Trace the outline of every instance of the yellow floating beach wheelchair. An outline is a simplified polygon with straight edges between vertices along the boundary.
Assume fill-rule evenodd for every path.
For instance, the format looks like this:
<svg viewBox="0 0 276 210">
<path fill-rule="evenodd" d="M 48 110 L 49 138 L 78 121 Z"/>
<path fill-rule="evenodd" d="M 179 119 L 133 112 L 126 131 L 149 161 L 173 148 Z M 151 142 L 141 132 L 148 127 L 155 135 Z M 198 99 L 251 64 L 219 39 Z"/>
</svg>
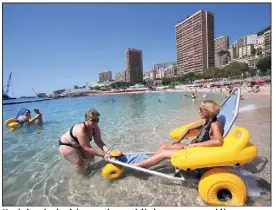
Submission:
<svg viewBox="0 0 276 210">
<path fill-rule="evenodd" d="M 247 189 L 243 180 L 233 171 L 224 167 L 239 167 L 254 160 L 257 155 L 257 150 L 255 146 L 249 142 L 250 135 L 247 129 L 240 127 L 235 127 L 230 131 L 237 117 L 238 113 L 240 97 L 240 89 L 235 88 L 232 92 L 221 105 L 222 109 L 218 117 L 224 129 L 224 136 L 223 145 L 219 147 L 194 147 L 179 151 L 172 155 L 171 159 L 171 163 L 176 169 L 174 176 L 144 168 L 139 167 L 129 164 L 131 163 L 140 162 L 153 153 L 127 153 L 123 154 L 119 151 L 112 152 L 108 164 L 102 169 L 102 174 L 105 179 L 116 179 L 122 176 L 125 167 L 126 167 L 167 178 L 174 180 L 187 181 L 184 174 L 192 170 L 195 174 L 199 174 L 204 170 L 208 170 L 199 178 L 198 190 L 199 194 L 203 201 L 210 205 L 221 206 L 241 206 L 245 204 L 247 197 Z M 182 134 L 184 129 L 194 123 L 192 123 L 173 130 L 170 134 L 171 139 L 176 139 Z M 199 129 L 195 129 L 189 133 L 187 137 L 192 137 L 198 135 Z"/>
<path fill-rule="evenodd" d="M 24 114 L 28 109 L 24 108 L 21 108 L 18 112 L 16 116 L 16 118 L 10 118 L 5 121 L 5 125 L 9 128 L 9 130 L 13 131 L 18 127 L 23 126 L 18 122 L 17 121 L 17 117 Z M 30 118 L 28 123 L 33 123 L 31 118 Z"/>
</svg>

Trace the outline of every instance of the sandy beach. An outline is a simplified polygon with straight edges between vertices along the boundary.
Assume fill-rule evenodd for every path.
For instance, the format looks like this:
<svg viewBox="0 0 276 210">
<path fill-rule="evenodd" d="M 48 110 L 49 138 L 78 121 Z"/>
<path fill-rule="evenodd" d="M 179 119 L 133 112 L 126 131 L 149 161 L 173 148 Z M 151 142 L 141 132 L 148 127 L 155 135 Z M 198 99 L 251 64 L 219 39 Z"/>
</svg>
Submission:
<svg viewBox="0 0 276 210">
<path fill-rule="evenodd" d="M 148 90 L 144 91 L 125 91 L 127 92 L 121 91 L 122 92 L 114 91 L 107 91 L 95 93 L 92 94 L 94 95 L 112 95 L 131 94 L 151 93 L 164 92 L 181 92 L 208 93 L 223 93 L 227 95 L 228 93 L 228 89 L 224 87 L 222 88 L 192 88 L 182 87 L 184 88 L 167 89 L 155 91 Z M 270 96 L 271 92 L 271 86 L 269 85 L 263 85 L 265 86 L 260 86 L 260 91 L 256 93 L 253 92 L 251 87 L 243 86 L 234 86 L 241 89 L 241 95 L 248 98 L 249 97 L 261 96 L 260 95 Z"/>
<path fill-rule="evenodd" d="M 248 112 L 244 112 L 240 113 L 236 122 L 237 126 L 241 126 L 247 129 L 250 133 L 250 142 L 256 146 L 258 151 L 258 155 L 256 159 L 252 162 L 242 167 L 255 175 L 260 178 L 259 184 L 265 188 L 269 191 L 271 191 L 271 164 L 272 166 L 271 157 L 271 107 L 265 107 L 263 108 L 258 108 Z M 268 195 L 261 198 L 254 199 L 252 205 L 257 206 L 264 206 L 271 205 L 271 195 Z M 267 100 L 267 103 L 270 104 L 270 96 L 260 98 L 263 100 Z"/>
</svg>

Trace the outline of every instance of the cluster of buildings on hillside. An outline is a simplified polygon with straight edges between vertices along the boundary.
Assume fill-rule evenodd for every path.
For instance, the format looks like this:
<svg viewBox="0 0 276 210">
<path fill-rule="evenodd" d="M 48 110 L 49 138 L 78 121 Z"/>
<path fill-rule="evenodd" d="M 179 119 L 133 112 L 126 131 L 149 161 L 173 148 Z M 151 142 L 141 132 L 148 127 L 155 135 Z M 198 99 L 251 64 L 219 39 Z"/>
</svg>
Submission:
<svg viewBox="0 0 276 210">
<path fill-rule="evenodd" d="M 243 37 L 236 41 L 229 47 L 229 40 L 228 36 L 223 36 L 215 39 L 215 67 L 222 67 L 234 61 L 242 62 L 247 63 L 250 68 L 256 68 L 256 65 L 261 58 L 271 55 L 271 31 L 272 30 L 268 29 L 258 34 L 250 34 Z"/>
<path fill-rule="evenodd" d="M 144 80 L 153 79 L 151 80 L 180 76 L 190 72 L 201 73 L 208 68 L 214 66 L 219 67 L 223 67 L 234 61 L 247 63 L 250 68 L 255 68 L 258 61 L 262 58 L 271 54 L 271 30 L 268 28 L 257 34 L 250 34 L 243 37 L 236 41 L 229 47 L 229 36 L 222 36 L 215 39 L 214 36 L 214 16 L 213 12 L 200 10 L 187 18 L 178 22 L 175 26 L 176 40 L 176 62 L 167 62 L 153 65 L 151 69 L 147 72 L 143 72 L 142 50 L 130 48 L 125 51 L 125 71 L 116 73 L 115 77 L 115 81 L 123 81 L 135 83 L 142 83 Z M 102 82 L 112 80 L 112 75 L 111 71 L 99 73 L 99 81 Z"/>
</svg>

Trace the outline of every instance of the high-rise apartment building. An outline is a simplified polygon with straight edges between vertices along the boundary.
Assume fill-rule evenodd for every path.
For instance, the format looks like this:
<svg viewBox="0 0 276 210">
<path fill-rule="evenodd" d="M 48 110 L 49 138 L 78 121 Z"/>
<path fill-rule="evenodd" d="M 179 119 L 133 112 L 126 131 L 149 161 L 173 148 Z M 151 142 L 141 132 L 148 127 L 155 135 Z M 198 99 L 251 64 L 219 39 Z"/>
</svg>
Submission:
<svg viewBox="0 0 276 210">
<path fill-rule="evenodd" d="M 252 44 L 254 44 L 252 45 L 257 44 L 258 38 L 257 34 L 249 34 L 251 35 L 247 35 L 245 38 L 246 42 L 246 45 Z"/>
<path fill-rule="evenodd" d="M 156 78 L 157 71 L 156 70 L 152 70 L 148 73 L 150 73 L 150 78 L 151 80 L 155 80 Z"/>
<path fill-rule="evenodd" d="M 166 66 L 168 67 L 164 68 L 165 73 L 164 71 L 164 77 L 169 78 L 177 76 L 177 67 L 175 63 L 174 65 Z"/>
<path fill-rule="evenodd" d="M 188 17 L 184 20 L 180 22 L 175 26 L 176 30 L 176 42 L 177 64 L 177 74 L 182 75 L 189 72 L 202 72 L 208 68 L 215 65 L 214 56 L 214 15 L 209 11 L 205 11 L 201 10 Z"/>
<path fill-rule="evenodd" d="M 115 77 L 115 81 L 125 81 L 126 73 L 125 71 L 121 72 L 116 73 Z"/>
<path fill-rule="evenodd" d="M 227 36 L 223 36 L 219 37 L 214 40 L 215 48 L 215 54 L 221 51 L 227 51 L 229 47 L 229 37 Z"/>
<path fill-rule="evenodd" d="M 239 58 L 245 58 L 243 57 L 253 56 L 255 54 L 254 49 L 255 51 L 254 46 L 253 44 L 249 44 L 243 47 L 240 47 L 239 50 Z"/>
<path fill-rule="evenodd" d="M 172 65 L 175 65 L 176 63 L 172 61 L 168 62 L 153 64 L 153 65 L 152 69 L 155 70 L 157 70 L 161 68 L 165 68 Z"/>
<path fill-rule="evenodd" d="M 236 48 L 233 44 L 228 50 L 230 54 L 230 60 L 232 60 L 236 58 L 237 57 L 236 52 Z"/>
<path fill-rule="evenodd" d="M 269 30 L 265 32 L 264 35 L 264 44 L 265 48 L 264 55 L 267 56 L 271 55 L 271 30 Z"/>
<path fill-rule="evenodd" d="M 143 67 L 142 54 L 142 50 L 140 50 L 132 48 L 128 48 L 125 52 L 126 71 L 126 82 L 137 83 L 142 83 L 143 81 Z"/>
<path fill-rule="evenodd" d="M 236 48 L 236 53 L 237 57 L 238 57 L 242 56 L 240 55 L 240 51 L 239 49 L 248 45 L 253 44 L 253 45 L 257 44 L 258 40 L 257 34 L 251 34 L 247 35 L 243 37 L 236 41 L 235 41 L 234 45 Z"/>
<path fill-rule="evenodd" d="M 112 72 L 111 71 L 107 71 L 105 72 L 100 72 L 99 75 L 99 82 L 101 82 L 101 83 L 105 81 L 109 81 L 112 80 Z"/>
<path fill-rule="evenodd" d="M 150 72 L 144 72 L 143 75 L 143 80 L 147 80 L 150 79 Z"/>
</svg>

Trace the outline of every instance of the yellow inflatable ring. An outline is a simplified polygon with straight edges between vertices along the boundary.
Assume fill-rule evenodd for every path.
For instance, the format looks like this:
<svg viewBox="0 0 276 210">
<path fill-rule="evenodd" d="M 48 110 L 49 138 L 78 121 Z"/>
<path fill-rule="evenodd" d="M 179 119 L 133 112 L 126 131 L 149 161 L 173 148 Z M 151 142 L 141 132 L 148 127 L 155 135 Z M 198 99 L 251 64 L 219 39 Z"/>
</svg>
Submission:
<svg viewBox="0 0 276 210">
<path fill-rule="evenodd" d="M 175 140 L 179 139 L 183 133 L 186 128 L 188 128 L 193 125 L 200 121 L 200 120 L 189 124 L 181 126 L 175 129 L 170 132 L 170 137 Z M 194 136 L 198 135 L 198 134 L 200 130 L 201 129 L 193 129 L 189 131 L 185 137 L 186 138 L 194 137 Z"/>
<path fill-rule="evenodd" d="M 12 128 L 16 128 L 16 127 L 20 126 L 20 123 L 16 122 L 11 122 L 13 123 L 9 123 L 8 126 L 8 127 Z"/>
<path fill-rule="evenodd" d="M 16 118 L 9 118 L 9 119 L 5 121 L 5 125 L 7 126 L 11 123 L 16 122 Z"/>
<path fill-rule="evenodd" d="M 217 168 L 207 171 L 201 178 L 198 187 L 199 195 L 207 204 L 217 206 L 242 206 L 245 204 L 247 197 L 247 192 L 246 187 L 244 183 L 241 178 L 231 171 L 227 169 L 223 168 Z"/>
<path fill-rule="evenodd" d="M 110 156 L 114 157 L 118 157 L 122 155 L 122 152 L 118 150 L 114 150 L 110 152 Z"/>
<path fill-rule="evenodd" d="M 109 163 L 103 168 L 102 173 L 102 177 L 103 175 L 104 179 L 109 179 L 109 180 L 113 179 L 117 179 L 118 178 L 122 175 L 124 171 L 124 167 L 122 166 L 117 165 L 115 164 Z"/>
</svg>

